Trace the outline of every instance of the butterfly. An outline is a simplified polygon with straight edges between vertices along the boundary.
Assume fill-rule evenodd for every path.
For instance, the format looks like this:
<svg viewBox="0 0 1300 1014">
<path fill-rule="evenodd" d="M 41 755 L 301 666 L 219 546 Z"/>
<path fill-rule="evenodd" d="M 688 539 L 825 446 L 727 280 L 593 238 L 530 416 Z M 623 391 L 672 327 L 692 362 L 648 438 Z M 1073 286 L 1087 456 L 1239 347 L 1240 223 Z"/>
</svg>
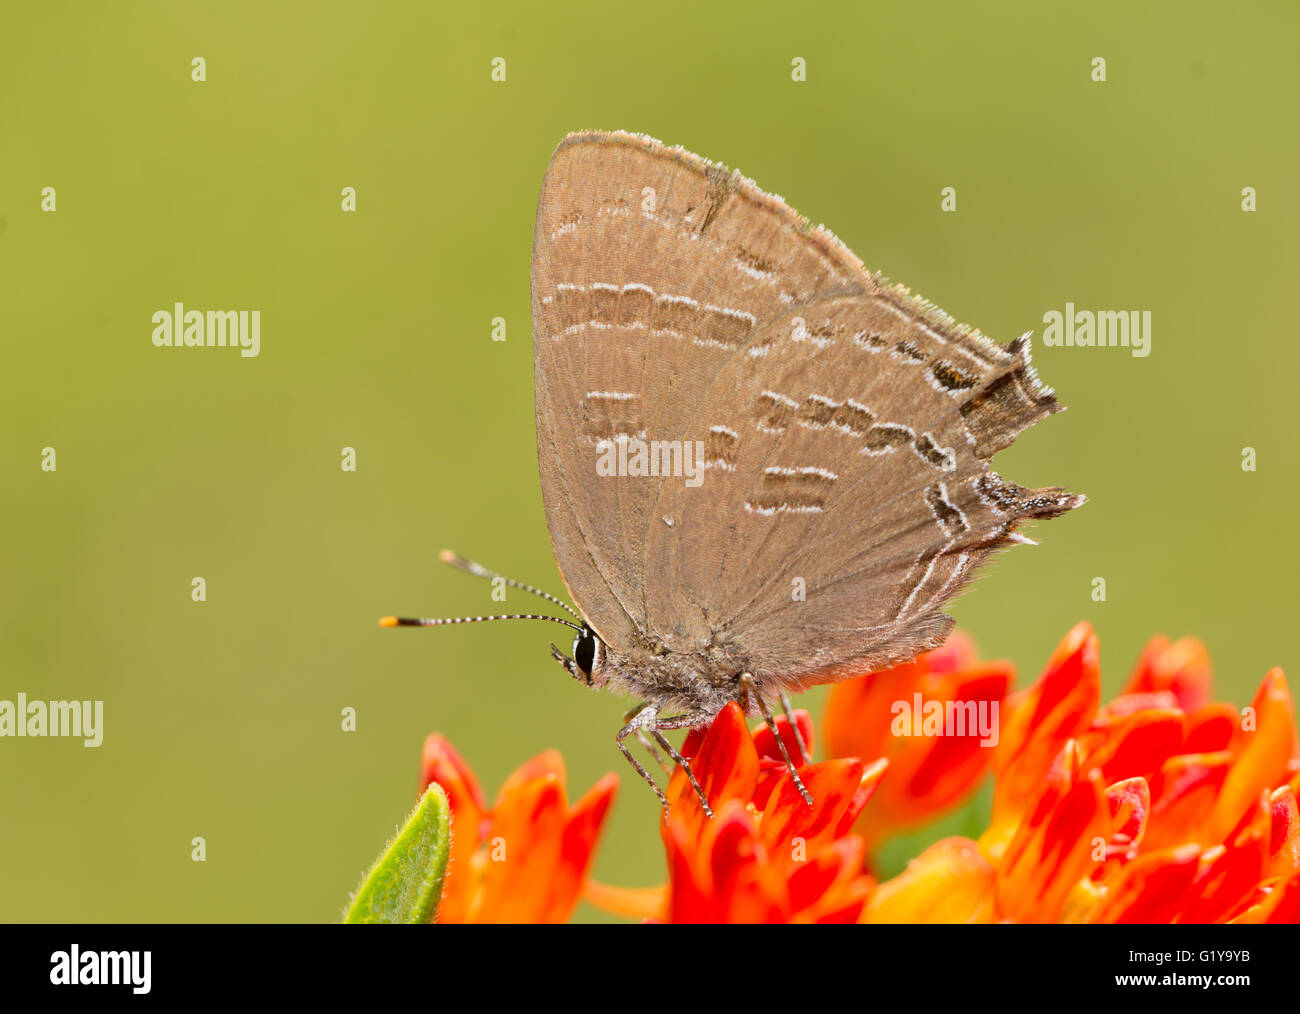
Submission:
<svg viewBox="0 0 1300 1014">
<path fill-rule="evenodd" d="M 1085 500 L 1060 488 L 1026 488 L 999 477 L 989 460 L 1029 427 L 1062 408 L 1031 366 L 1027 334 L 1003 347 L 865 268 L 849 248 L 740 174 L 641 134 L 572 133 L 555 149 L 543 182 L 535 224 L 531 277 L 538 460 L 551 547 L 575 609 L 529 585 L 507 581 L 568 609 L 573 619 L 531 615 L 575 628 L 571 655 L 551 645 L 552 656 L 579 682 L 636 698 L 616 737 L 617 746 L 668 807 L 667 796 L 625 743 L 633 735 L 665 766 L 651 740 L 685 770 L 707 814 L 710 807 L 688 763 L 663 733 L 706 725 L 732 700 L 767 723 L 806 802 L 813 802 L 775 725 L 773 701 L 790 716 L 790 693 L 901 664 L 944 641 L 953 624 L 942 609 L 998 549 L 1031 541 L 1016 531 L 1025 520 L 1057 517 Z M 386 625 L 434 625 L 496 618 L 389 619 Z M 483 578 L 499 576 L 451 553 L 443 559 Z"/>
</svg>

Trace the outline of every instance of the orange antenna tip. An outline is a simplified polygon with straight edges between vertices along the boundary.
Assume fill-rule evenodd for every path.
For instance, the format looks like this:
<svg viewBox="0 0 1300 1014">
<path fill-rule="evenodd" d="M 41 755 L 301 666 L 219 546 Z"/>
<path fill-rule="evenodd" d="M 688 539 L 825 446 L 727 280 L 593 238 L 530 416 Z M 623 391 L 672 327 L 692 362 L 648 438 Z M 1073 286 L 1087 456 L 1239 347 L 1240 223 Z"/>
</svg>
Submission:
<svg viewBox="0 0 1300 1014">
<path fill-rule="evenodd" d="M 385 616 L 378 621 L 380 626 L 386 628 L 399 626 L 399 622 L 398 618 L 394 616 Z"/>
</svg>

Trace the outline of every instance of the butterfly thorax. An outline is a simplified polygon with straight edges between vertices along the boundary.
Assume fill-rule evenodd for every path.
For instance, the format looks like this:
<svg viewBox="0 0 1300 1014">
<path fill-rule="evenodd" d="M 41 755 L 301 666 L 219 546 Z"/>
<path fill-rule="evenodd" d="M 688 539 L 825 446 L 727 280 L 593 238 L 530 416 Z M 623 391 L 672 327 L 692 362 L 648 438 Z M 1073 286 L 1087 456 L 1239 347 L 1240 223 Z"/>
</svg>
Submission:
<svg viewBox="0 0 1300 1014">
<path fill-rule="evenodd" d="M 739 695 L 740 678 L 749 668 L 734 653 L 714 644 L 693 652 L 672 651 L 659 647 L 637 645 L 624 656 L 606 647 L 603 677 L 607 688 L 635 697 L 652 705 L 663 715 L 680 714 L 696 718 L 696 724 L 705 724 Z"/>
</svg>

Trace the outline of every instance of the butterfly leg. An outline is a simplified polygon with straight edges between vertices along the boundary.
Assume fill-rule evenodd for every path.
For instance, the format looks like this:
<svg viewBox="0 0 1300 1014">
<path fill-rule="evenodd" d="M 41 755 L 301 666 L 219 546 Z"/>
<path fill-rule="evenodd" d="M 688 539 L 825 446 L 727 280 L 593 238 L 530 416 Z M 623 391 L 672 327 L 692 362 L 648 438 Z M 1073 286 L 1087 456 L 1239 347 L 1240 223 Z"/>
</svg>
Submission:
<svg viewBox="0 0 1300 1014">
<path fill-rule="evenodd" d="M 705 815 L 710 818 L 714 815 L 707 798 L 689 762 L 664 735 L 662 731 L 693 727 L 698 724 L 697 716 L 685 715 L 659 719 L 656 708 L 648 704 L 625 714 L 625 724 L 620 730 L 616 738 L 618 748 L 637 772 L 653 789 L 663 805 L 665 822 L 669 814 L 669 803 L 665 793 L 652 776 L 633 756 L 624 742 L 628 736 L 635 735 L 663 765 L 662 759 L 645 738 L 647 732 L 666 751 L 673 762 L 681 766 L 698 798 Z M 665 771 L 671 775 L 671 770 L 664 764 Z"/>
<path fill-rule="evenodd" d="M 672 769 L 655 747 L 644 727 L 638 727 L 635 733 L 637 740 L 642 746 L 653 758 L 666 775 L 671 776 Z M 628 724 L 636 715 L 641 708 L 633 708 L 623 715 L 622 721 Z"/>
<path fill-rule="evenodd" d="M 787 693 L 782 692 L 780 698 L 784 713 L 795 737 L 803 763 L 807 765 L 813 761 L 795 717 L 790 697 Z"/>
<path fill-rule="evenodd" d="M 663 734 L 663 730 L 671 730 L 679 728 L 688 728 L 697 723 L 693 716 L 681 716 L 676 718 L 657 720 L 651 730 L 656 740 L 676 764 L 682 768 L 698 798 L 706 817 L 711 818 L 715 815 L 690 763 L 671 743 Z"/>
<path fill-rule="evenodd" d="M 664 791 L 654 778 L 632 754 L 624 742 L 629 735 L 637 735 L 639 739 L 647 728 L 653 729 L 657 716 L 657 711 L 653 706 L 647 704 L 636 711 L 617 733 L 616 746 L 636 771 L 650 786 L 659 798 L 662 805 L 665 824 L 667 822 L 669 811 L 669 801 Z"/>
<path fill-rule="evenodd" d="M 812 808 L 814 800 L 802 780 L 781 736 L 769 706 L 758 689 L 757 683 L 752 674 L 746 672 L 740 676 L 741 691 L 745 698 L 752 697 L 756 702 L 766 725 L 774 738 L 793 780 L 794 784 L 808 807 Z"/>
</svg>

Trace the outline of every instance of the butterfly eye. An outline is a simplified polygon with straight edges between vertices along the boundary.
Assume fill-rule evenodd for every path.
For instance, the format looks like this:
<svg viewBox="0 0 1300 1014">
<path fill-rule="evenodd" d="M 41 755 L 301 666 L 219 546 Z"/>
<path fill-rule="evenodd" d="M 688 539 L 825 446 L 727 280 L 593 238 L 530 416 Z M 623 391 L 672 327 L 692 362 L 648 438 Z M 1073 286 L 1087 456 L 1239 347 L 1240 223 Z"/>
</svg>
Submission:
<svg viewBox="0 0 1300 1014">
<path fill-rule="evenodd" d="M 584 627 L 575 638 L 573 648 L 574 661 L 583 674 L 589 677 L 596 662 L 598 641 L 593 632 L 588 628 Z"/>
</svg>

